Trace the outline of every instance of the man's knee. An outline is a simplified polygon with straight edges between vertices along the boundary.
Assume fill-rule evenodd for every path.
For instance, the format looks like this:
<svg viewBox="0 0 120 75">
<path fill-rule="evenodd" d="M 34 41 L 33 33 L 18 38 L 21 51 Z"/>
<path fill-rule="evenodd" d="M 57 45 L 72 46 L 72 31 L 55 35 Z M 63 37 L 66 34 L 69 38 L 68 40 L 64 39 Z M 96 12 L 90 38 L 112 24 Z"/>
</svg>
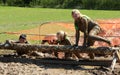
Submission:
<svg viewBox="0 0 120 75">
<path fill-rule="evenodd" d="M 89 34 L 88 37 L 88 39 L 94 39 L 92 38 L 96 35 L 92 34 Z"/>
</svg>

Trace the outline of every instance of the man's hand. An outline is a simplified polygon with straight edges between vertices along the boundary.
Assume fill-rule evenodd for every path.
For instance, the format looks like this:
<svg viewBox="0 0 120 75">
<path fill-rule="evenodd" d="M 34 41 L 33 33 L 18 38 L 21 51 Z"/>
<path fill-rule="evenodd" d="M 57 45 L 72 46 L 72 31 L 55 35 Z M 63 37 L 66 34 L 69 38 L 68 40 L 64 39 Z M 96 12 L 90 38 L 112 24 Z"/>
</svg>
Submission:
<svg viewBox="0 0 120 75">
<path fill-rule="evenodd" d="M 81 46 L 86 47 L 87 47 L 89 46 L 85 43 Z"/>
<path fill-rule="evenodd" d="M 74 44 L 73 46 L 78 46 L 78 44 Z"/>
<path fill-rule="evenodd" d="M 13 44 L 13 40 L 6 40 L 5 44 L 3 45 L 6 47 L 8 47 L 12 45 Z"/>
</svg>

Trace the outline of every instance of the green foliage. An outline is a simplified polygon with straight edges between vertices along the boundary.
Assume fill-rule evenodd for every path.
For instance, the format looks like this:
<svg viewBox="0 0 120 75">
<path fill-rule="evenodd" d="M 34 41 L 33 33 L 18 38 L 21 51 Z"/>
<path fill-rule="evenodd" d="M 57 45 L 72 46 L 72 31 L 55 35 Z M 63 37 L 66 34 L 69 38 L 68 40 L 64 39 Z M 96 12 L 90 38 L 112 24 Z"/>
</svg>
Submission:
<svg viewBox="0 0 120 75">
<path fill-rule="evenodd" d="M 120 10 L 120 0 L 97 0 L 96 10 L 97 9 L 113 9 Z"/>
<path fill-rule="evenodd" d="M 31 0 L 30 4 L 28 4 L 32 7 L 40 6 L 38 7 L 42 6 L 40 5 L 41 1 L 42 0 Z"/>
<path fill-rule="evenodd" d="M 94 9 L 95 6 L 96 8 L 97 3 L 96 5 L 97 0 L 82 0 L 82 5 L 83 3 L 82 7 L 83 6 L 82 8 L 93 9 Z"/>
<path fill-rule="evenodd" d="M 80 8 L 81 6 L 82 1 L 80 0 L 64 0 L 63 7 L 64 8 Z"/>
<path fill-rule="evenodd" d="M 13 6 L 21 6 L 19 7 L 29 6 L 31 1 L 33 0 L 0 0 L 0 3 L 4 5 Z"/>
<path fill-rule="evenodd" d="M 10 6 L 23 6 L 24 4 L 22 0 L 7 0 L 7 4 Z"/>
<path fill-rule="evenodd" d="M 25 6 L 30 7 L 37 7 L 52 8 L 74 8 L 89 9 L 107 9 L 111 10 L 109 9 L 114 10 L 120 10 L 120 0 L 0 0 L 0 4 L 12 6 L 16 6 L 27 7 Z"/>
</svg>

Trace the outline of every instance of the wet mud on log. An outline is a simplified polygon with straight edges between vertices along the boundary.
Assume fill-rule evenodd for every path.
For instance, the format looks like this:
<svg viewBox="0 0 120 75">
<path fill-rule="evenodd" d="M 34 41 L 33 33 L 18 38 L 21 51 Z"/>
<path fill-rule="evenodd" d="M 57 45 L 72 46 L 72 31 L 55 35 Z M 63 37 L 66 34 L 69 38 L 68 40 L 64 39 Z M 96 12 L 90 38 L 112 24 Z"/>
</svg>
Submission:
<svg viewBox="0 0 120 75">
<path fill-rule="evenodd" d="M 91 53 L 102 54 L 106 54 L 110 55 L 114 53 L 112 52 L 116 52 L 114 51 L 119 50 L 119 47 L 88 47 L 86 48 L 81 46 L 77 47 L 73 47 L 69 45 L 33 45 L 19 44 L 14 44 L 8 47 L 0 47 L 0 49 L 7 49 L 16 50 L 17 52 L 21 52 L 28 53 L 32 51 L 37 51 L 41 52 L 46 51 L 47 52 L 51 51 L 56 52 L 72 52 L 87 53 Z"/>
</svg>

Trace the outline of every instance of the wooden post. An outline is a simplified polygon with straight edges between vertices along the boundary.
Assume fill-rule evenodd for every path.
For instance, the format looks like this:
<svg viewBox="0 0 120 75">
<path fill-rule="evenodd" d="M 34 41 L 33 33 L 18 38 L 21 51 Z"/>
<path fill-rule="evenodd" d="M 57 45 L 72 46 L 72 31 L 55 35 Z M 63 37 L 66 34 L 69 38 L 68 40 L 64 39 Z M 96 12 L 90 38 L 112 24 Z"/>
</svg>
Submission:
<svg viewBox="0 0 120 75">
<path fill-rule="evenodd" d="M 120 50 L 117 50 L 115 55 L 116 55 L 117 58 L 119 63 L 120 63 Z"/>
<path fill-rule="evenodd" d="M 113 54 L 113 58 L 112 63 L 110 68 L 112 73 L 112 71 L 113 71 L 116 64 L 118 58 L 116 56 L 116 50 Z"/>
</svg>

